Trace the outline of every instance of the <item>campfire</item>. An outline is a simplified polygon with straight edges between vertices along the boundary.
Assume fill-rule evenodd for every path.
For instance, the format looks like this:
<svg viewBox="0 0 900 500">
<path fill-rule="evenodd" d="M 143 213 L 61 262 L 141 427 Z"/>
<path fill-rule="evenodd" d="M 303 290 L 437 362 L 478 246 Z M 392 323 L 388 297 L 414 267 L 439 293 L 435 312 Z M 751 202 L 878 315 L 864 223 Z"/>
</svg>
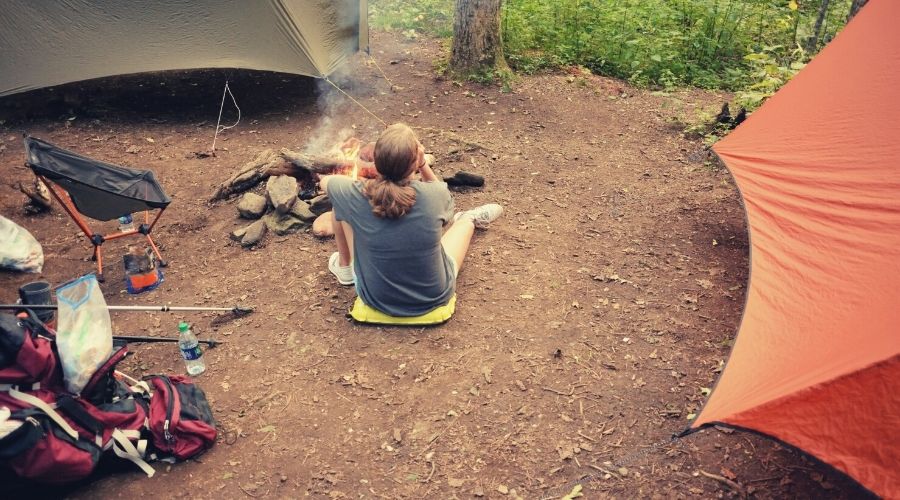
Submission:
<svg viewBox="0 0 900 500">
<path fill-rule="evenodd" d="M 330 216 L 323 217 L 331 208 L 330 200 L 319 189 L 319 179 L 325 175 L 346 175 L 354 179 L 375 178 L 377 174 L 374 164 L 374 143 L 366 143 L 353 136 L 327 151 L 317 154 L 301 153 L 286 149 L 263 151 L 252 161 L 242 167 L 226 181 L 221 184 L 210 201 L 216 201 L 244 192 L 237 206 L 239 217 L 256 221 L 233 232 L 231 237 L 246 247 L 255 246 L 269 230 L 281 235 L 289 234 L 312 225 L 319 236 L 328 236 L 328 231 L 316 231 L 316 226 L 330 226 Z M 251 191 L 265 179 L 265 191 L 257 192 Z"/>
<path fill-rule="evenodd" d="M 233 232 L 231 237 L 245 247 L 250 247 L 259 243 L 269 230 L 279 235 L 289 234 L 312 225 L 313 234 L 323 237 L 331 236 L 330 200 L 319 189 L 319 179 L 325 175 L 346 175 L 354 179 L 370 179 L 378 177 L 374 162 L 374 142 L 365 142 L 355 137 L 351 137 L 328 150 L 315 154 L 297 152 L 287 149 L 263 151 L 253 160 L 237 170 L 231 177 L 220 185 L 209 201 L 214 202 L 244 192 L 237 206 L 239 217 L 256 221 Z M 460 171 L 444 180 L 453 188 L 481 187 L 485 179 L 478 175 Z M 265 190 L 251 191 L 265 180 Z M 432 162 L 434 158 L 426 154 L 426 161 Z"/>
</svg>

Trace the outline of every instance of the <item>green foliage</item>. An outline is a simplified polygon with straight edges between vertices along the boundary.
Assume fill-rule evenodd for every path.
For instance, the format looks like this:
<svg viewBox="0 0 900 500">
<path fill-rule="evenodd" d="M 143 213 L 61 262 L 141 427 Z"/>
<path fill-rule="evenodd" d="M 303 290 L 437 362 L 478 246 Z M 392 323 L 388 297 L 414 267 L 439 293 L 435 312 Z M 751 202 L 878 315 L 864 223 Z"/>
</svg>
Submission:
<svg viewBox="0 0 900 500">
<path fill-rule="evenodd" d="M 668 89 L 687 85 L 745 92 L 738 98 L 752 107 L 790 78 L 810 55 L 797 50 L 810 36 L 823 0 L 556 0 L 504 0 L 501 24 L 507 60 L 514 70 L 527 73 L 573 65 L 585 66 L 593 72 L 625 79 L 637 85 Z M 455 0 L 371 0 L 372 26 L 379 28 L 419 32 L 442 37 L 451 37 Z M 844 25 L 851 0 L 831 0 L 817 48 L 832 38 Z"/>
<path fill-rule="evenodd" d="M 743 90 L 738 91 L 735 95 L 735 100 L 737 104 L 746 108 L 751 111 L 759 107 L 763 101 L 773 94 L 805 66 L 805 53 L 799 47 L 790 53 L 788 60 L 778 60 L 776 54 L 782 50 L 780 46 L 765 47 L 757 53 L 747 54 L 744 58 L 749 64 L 751 68 L 748 74 L 748 81 Z"/>
<path fill-rule="evenodd" d="M 375 0 L 369 2 L 370 21 L 373 28 L 386 30 L 407 32 L 411 30 L 439 37 L 452 37 L 455 0 Z"/>
</svg>

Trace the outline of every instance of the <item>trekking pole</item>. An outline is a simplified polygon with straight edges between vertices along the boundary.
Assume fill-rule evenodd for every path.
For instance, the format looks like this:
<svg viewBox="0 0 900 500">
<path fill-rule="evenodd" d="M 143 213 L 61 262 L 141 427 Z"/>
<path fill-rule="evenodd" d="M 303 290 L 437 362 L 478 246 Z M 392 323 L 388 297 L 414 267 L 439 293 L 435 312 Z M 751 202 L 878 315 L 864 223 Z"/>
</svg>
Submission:
<svg viewBox="0 0 900 500">
<path fill-rule="evenodd" d="M 223 307 L 193 307 L 171 306 L 166 305 L 158 306 L 119 306 L 114 305 L 106 307 L 111 311 L 152 311 L 165 312 L 188 311 L 228 311 L 237 316 L 242 316 L 253 312 L 253 308 L 237 306 L 231 308 Z M 0 310 L 9 309 L 29 309 L 37 311 L 42 310 L 55 310 L 59 307 L 54 304 L 33 305 L 29 304 L 0 304 Z"/>
<path fill-rule="evenodd" d="M 112 336 L 113 340 L 119 340 L 129 342 L 151 343 L 172 342 L 179 342 L 178 338 L 157 337 L 141 336 Z M 198 342 L 206 344 L 212 348 L 225 342 L 221 341 L 209 339 L 210 340 L 198 340 Z"/>
</svg>

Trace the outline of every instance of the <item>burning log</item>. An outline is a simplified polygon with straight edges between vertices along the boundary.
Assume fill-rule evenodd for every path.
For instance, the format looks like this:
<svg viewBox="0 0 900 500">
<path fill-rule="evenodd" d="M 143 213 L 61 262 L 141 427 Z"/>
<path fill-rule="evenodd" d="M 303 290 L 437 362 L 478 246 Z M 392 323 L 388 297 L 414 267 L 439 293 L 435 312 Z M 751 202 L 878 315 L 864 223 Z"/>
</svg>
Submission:
<svg viewBox="0 0 900 500">
<path fill-rule="evenodd" d="M 336 174 L 351 175 L 355 167 L 359 178 L 375 178 L 377 174 L 374 163 L 360 159 L 352 159 L 333 157 L 318 157 L 302 153 L 298 153 L 287 149 L 282 149 L 280 153 L 283 158 L 292 165 L 279 175 L 292 175 L 291 171 L 296 168 L 319 176 Z"/>
<path fill-rule="evenodd" d="M 209 201 L 216 201 L 247 190 L 253 187 L 269 176 L 265 172 L 269 169 L 278 165 L 284 161 L 272 149 L 266 149 L 259 154 L 252 161 L 239 168 L 229 179 L 220 184 L 220 185 Z"/>
<path fill-rule="evenodd" d="M 377 174 L 374 164 L 356 156 L 365 153 L 367 159 L 375 148 L 374 145 L 355 146 L 350 157 L 346 152 L 341 156 L 317 156 L 285 149 L 277 152 L 270 149 L 264 150 L 250 162 L 242 166 L 227 180 L 220 184 L 210 199 L 211 203 L 248 190 L 271 176 L 288 175 L 296 178 L 303 186 L 312 187 L 318 182 L 318 178 L 323 175 L 339 174 L 359 178 L 375 178 Z M 359 139 L 350 139 L 356 141 L 361 145 Z"/>
</svg>

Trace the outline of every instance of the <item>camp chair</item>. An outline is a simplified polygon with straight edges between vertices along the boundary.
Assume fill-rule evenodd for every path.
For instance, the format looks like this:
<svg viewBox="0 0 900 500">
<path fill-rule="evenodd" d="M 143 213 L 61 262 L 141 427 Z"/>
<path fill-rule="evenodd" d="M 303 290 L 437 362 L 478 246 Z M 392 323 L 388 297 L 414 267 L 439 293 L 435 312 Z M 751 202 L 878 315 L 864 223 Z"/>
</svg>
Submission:
<svg viewBox="0 0 900 500">
<path fill-rule="evenodd" d="M 101 246 L 106 241 L 138 234 L 145 236 L 162 267 L 166 265 L 150 233 L 171 200 L 165 193 L 151 171 L 126 168 L 91 159 L 58 147 L 36 138 L 25 136 L 26 164 L 47 186 L 54 197 L 83 232 L 94 246 L 93 257 L 97 264 L 97 280 L 103 282 L 103 266 Z M 132 230 L 103 235 L 92 230 L 82 216 L 101 221 L 107 221 L 139 211 L 145 211 L 144 223 Z M 159 210 L 151 222 L 149 213 L 153 210 Z"/>
</svg>

